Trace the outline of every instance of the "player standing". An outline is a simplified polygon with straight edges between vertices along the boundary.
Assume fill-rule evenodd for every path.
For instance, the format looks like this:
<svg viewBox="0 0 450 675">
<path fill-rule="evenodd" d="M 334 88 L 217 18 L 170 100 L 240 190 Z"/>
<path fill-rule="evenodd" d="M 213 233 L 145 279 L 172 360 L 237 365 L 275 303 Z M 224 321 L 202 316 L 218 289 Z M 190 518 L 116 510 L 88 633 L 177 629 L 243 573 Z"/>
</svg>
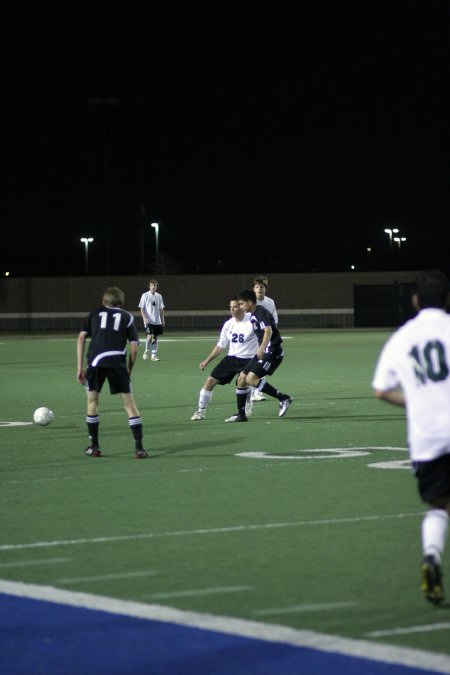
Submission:
<svg viewBox="0 0 450 675">
<path fill-rule="evenodd" d="M 394 405 L 406 407 L 408 446 L 414 472 L 418 482 L 419 495 L 429 508 L 422 521 L 422 549 L 423 553 L 421 590 L 429 601 L 437 604 L 444 600 L 441 565 L 448 532 L 450 513 L 450 316 L 446 312 L 449 295 L 448 278 L 439 270 L 431 269 L 418 274 L 417 290 L 412 299 L 414 307 L 418 310 L 417 316 L 406 323 L 391 336 L 382 349 L 376 368 L 372 384 L 378 398 Z"/>
<path fill-rule="evenodd" d="M 124 297 L 122 290 L 116 287 L 108 287 L 103 294 L 103 306 L 89 313 L 85 319 L 77 341 L 77 380 L 85 386 L 87 397 L 87 413 L 86 420 L 90 442 L 84 454 L 94 457 L 101 457 L 101 451 L 99 445 L 99 397 L 104 381 L 108 380 L 111 395 L 120 393 L 128 417 L 128 421 L 135 443 L 135 458 L 142 459 L 149 456 L 143 447 L 143 438 L 142 421 L 131 390 L 130 375 L 137 356 L 139 342 L 133 315 L 123 309 Z M 90 336 L 87 358 L 87 368 L 82 367 L 86 340 Z M 127 363 L 127 341 L 131 345 Z"/>
<path fill-rule="evenodd" d="M 147 360 L 150 352 L 152 361 L 160 361 L 157 355 L 158 349 L 158 336 L 162 335 L 165 324 L 164 309 L 165 307 L 162 296 L 157 290 L 159 285 L 157 280 L 151 279 L 149 282 L 149 291 L 142 294 L 139 304 L 146 334 L 146 346 L 142 359 Z"/>
</svg>

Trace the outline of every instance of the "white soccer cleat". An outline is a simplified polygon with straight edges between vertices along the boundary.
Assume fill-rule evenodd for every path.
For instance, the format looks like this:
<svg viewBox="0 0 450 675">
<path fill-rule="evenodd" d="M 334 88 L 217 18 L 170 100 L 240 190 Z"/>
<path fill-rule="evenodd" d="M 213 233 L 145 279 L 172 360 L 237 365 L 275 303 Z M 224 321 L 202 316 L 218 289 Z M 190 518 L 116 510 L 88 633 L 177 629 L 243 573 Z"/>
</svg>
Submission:
<svg viewBox="0 0 450 675">
<path fill-rule="evenodd" d="M 192 415 L 190 419 L 193 421 L 197 420 L 201 420 L 205 419 L 205 411 L 200 409 L 199 409 Z"/>
<path fill-rule="evenodd" d="M 279 402 L 279 417 L 283 417 L 286 413 L 288 409 L 293 402 L 293 398 L 289 396 Z"/>
<path fill-rule="evenodd" d="M 147 351 L 145 351 L 143 355 L 143 360 L 147 360 L 149 357 L 149 355 Z"/>
<path fill-rule="evenodd" d="M 262 393 L 256 390 L 252 392 L 251 398 L 252 402 L 264 401 L 266 398 Z"/>
<path fill-rule="evenodd" d="M 152 355 L 151 358 L 151 360 L 157 362 L 155 361 L 160 361 L 160 360 L 156 355 Z"/>
</svg>

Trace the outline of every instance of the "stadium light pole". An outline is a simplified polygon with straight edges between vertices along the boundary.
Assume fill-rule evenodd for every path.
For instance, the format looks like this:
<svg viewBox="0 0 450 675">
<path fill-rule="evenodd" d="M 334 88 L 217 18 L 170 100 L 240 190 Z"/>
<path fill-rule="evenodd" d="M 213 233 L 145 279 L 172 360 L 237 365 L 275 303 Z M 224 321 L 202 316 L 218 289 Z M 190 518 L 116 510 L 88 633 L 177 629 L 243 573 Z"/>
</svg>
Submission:
<svg viewBox="0 0 450 675">
<path fill-rule="evenodd" d="M 105 255 L 106 269 L 106 275 L 109 276 L 110 272 L 110 229 L 109 206 L 109 165 L 108 146 L 109 144 L 107 118 L 107 109 L 118 107 L 123 101 L 117 97 L 108 96 L 104 97 L 91 97 L 86 100 L 87 105 L 101 109 L 102 127 L 103 174 L 103 190 L 104 212 Z"/>
<path fill-rule="evenodd" d="M 83 243 L 84 243 L 85 249 L 85 272 L 87 276 L 89 272 L 88 259 L 88 250 L 89 244 L 93 242 L 95 240 L 91 237 L 84 237 L 79 240 Z"/>
<path fill-rule="evenodd" d="M 156 251 L 156 257 L 157 265 L 159 262 L 159 223 L 153 222 L 152 224 L 151 222 L 151 227 L 155 229 L 155 233 Z"/>
<path fill-rule="evenodd" d="M 394 241 L 397 243 L 398 247 L 399 251 L 400 250 L 402 242 L 404 242 L 406 241 L 406 237 L 394 237 Z"/>
<path fill-rule="evenodd" d="M 396 234 L 400 231 L 396 228 L 388 228 L 384 229 L 384 232 L 388 234 L 389 238 L 389 246 L 391 253 L 392 251 L 392 246 L 393 238 L 393 234 Z"/>
</svg>

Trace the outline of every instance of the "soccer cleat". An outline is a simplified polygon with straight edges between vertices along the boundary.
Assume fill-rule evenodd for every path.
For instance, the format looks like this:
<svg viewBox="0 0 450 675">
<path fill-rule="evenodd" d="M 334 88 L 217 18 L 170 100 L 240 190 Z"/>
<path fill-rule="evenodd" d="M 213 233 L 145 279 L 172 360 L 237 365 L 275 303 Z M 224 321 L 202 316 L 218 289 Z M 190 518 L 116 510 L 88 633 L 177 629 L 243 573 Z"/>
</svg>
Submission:
<svg viewBox="0 0 450 675">
<path fill-rule="evenodd" d="M 252 393 L 251 397 L 251 401 L 254 402 L 262 401 L 266 400 L 266 398 L 260 391 L 256 390 L 255 389 Z"/>
<path fill-rule="evenodd" d="M 427 600 L 435 604 L 441 603 L 444 599 L 444 592 L 443 588 L 441 568 L 432 555 L 429 555 L 425 557 L 421 566 L 421 573 L 422 577 L 421 584 L 421 590 L 424 594 Z"/>
<path fill-rule="evenodd" d="M 250 392 L 247 396 L 245 406 L 245 413 L 248 418 L 252 413 L 253 405 L 252 396 Z"/>
<path fill-rule="evenodd" d="M 89 456 L 95 457 L 99 457 L 101 456 L 101 452 L 99 448 L 99 447 L 90 445 L 92 446 L 88 446 L 85 450 L 85 454 Z"/>
<path fill-rule="evenodd" d="M 247 422 L 248 420 L 246 415 L 243 415 L 238 413 L 226 419 L 225 418 L 225 422 Z"/>
<path fill-rule="evenodd" d="M 152 355 L 151 358 L 151 360 L 157 362 L 155 361 L 160 361 L 160 360 L 156 355 Z"/>
<path fill-rule="evenodd" d="M 135 452 L 135 458 L 138 459 L 148 458 L 149 456 L 148 452 L 143 449 L 137 449 Z"/>
<path fill-rule="evenodd" d="M 283 417 L 286 413 L 288 409 L 293 402 L 293 398 L 289 396 L 287 396 L 287 397 L 279 402 L 279 417 Z"/>
<path fill-rule="evenodd" d="M 201 420 L 205 419 L 205 410 L 199 409 L 192 415 L 190 419 L 193 421 L 197 420 Z"/>
<path fill-rule="evenodd" d="M 149 357 L 148 351 L 145 351 L 143 355 L 143 360 L 147 360 Z"/>
</svg>

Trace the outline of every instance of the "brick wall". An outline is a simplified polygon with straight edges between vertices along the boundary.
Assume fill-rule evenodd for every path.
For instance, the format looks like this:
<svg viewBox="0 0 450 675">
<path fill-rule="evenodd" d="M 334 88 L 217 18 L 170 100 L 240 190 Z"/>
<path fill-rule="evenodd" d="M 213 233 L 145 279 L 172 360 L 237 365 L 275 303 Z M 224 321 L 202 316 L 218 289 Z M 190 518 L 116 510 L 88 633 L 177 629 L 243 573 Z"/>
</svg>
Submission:
<svg viewBox="0 0 450 675">
<path fill-rule="evenodd" d="M 125 308 L 138 314 L 138 304 L 141 294 L 148 289 L 148 276 L 108 277 L 78 277 L 7 278 L 0 280 L 0 329 L 24 330 L 43 329 L 45 324 L 49 330 L 71 330 L 79 325 L 79 317 L 100 304 L 104 289 L 110 285 L 117 285 L 125 292 Z M 306 273 L 270 274 L 268 295 L 274 298 L 284 325 L 315 326 L 350 326 L 353 312 L 353 289 L 355 284 L 362 285 L 404 283 L 412 282 L 418 272 L 350 272 L 346 273 Z M 227 312 L 229 298 L 245 288 L 251 288 L 253 279 L 258 273 L 236 275 L 170 275 L 157 277 L 167 310 L 168 326 L 184 328 L 207 327 L 217 327 L 217 323 Z M 172 312 L 177 321 L 168 321 Z"/>
</svg>

